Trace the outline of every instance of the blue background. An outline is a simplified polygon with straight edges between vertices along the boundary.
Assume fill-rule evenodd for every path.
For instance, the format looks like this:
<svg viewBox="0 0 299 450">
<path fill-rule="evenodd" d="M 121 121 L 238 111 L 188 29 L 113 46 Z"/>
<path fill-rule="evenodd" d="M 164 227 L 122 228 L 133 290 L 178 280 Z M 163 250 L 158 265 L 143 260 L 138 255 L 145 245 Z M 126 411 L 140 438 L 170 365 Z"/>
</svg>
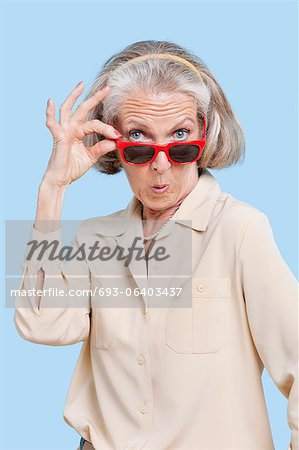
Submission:
<svg viewBox="0 0 299 450">
<path fill-rule="evenodd" d="M 298 182 L 297 163 L 297 3 L 285 1 L 209 1 L 168 1 L 134 2 L 124 1 L 72 2 L 16 2 L 1 3 L 2 15 L 2 78 L 1 82 L 2 174 L 4 193 L 4 219 L 34 219 L 38 186 L 47 163 L 51 149 L 51 136 L 45 125 L 45 108 L 48 97 L 53 97 L 58 107 L 76 83 L 83 79 L 88 90 L 106 58 L 135 41 L 149 39 L 174 41 L 199 55 L 209 67 L 223 88 L 244 130 L 247 144 L 247 155 L 244 164 L 220 171 L 211 171 L 217 178 L 223 190 L 265 212 L 270 220 L 277 243 L 292 272 L 297 273 L 297 186 Z M 13 309 L 1 308 L 1 381 L 2 427 L 0 449 L 34 449 L 75 450 L 79 443 L 79 435 L 63 421 L 62 416 L 67 390 L 81 346 L 51 347 L 33 344 L 21 339 L 13 325 Z M 124 174 L 109 176 L 90 170 L 85 176 L 70 187 L 66 195 L 63 219 L 79 219 L 106 214 L 126 206 L 132 195 Z M 273 436 L 276 450 L 287 449 L 290 432 L 287 423 L 287 402 L 264 370 L 263 380 Z"/>
</svg>

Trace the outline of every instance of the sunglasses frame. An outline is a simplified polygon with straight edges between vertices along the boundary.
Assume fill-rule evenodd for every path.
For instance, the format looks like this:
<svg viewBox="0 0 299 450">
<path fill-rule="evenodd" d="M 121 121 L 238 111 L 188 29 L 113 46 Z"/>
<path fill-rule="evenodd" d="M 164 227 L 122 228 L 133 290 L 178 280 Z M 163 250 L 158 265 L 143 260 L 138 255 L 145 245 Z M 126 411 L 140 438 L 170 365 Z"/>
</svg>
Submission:
<svg viewBox="0 0 299 450">
<path fill-rule="evenodd" d="M 192 163 L 198 160 L 201 156 L 206 143 L 206 121 L 204 117 L 204 124 L 203 137 L 201 140 L 185 141 L 177 141 L 162 145 L 159 145 L 151 142 L 147 143 L 134 142 L 130 141 L 123 141 L 120 139 L 115 139 L 117 149 L 118 149 L 123 160 L 127 164 L 134 166 L 142 166 L 147 165 L 154 161 L 158 153 L 162 151 L 166 154 L 168 161 L 172 164 L 180 165 L 184 165 Z M 124 155 L 124 149 L 131 146 L 137 146 L 144 147 L 142 146 L 150 147 L 154 148 L 154 154 L 152 158 L 148 161 L 144 163 L 137 164 L 132 162 L 127 161 Z M 169 149 L 174 146 L 178 146 L 180 145 L 195 145 L 199 147 L 199 152 L 196 158 L 190 161 L 186 162 L 179 162 L 172 160 L 172 159 L 169 153 Z"/>
</svg>

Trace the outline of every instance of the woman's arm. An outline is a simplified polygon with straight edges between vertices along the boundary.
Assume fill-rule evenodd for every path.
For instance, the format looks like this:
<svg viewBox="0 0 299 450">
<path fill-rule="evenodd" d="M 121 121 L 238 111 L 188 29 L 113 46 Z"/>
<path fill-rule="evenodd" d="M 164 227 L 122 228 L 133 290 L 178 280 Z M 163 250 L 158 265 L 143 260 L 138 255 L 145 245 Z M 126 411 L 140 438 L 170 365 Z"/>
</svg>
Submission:
<svg viewBox="0 0 299 450">
<path fill-rule="evenodd" d="M 60 229 L 60 222 L 64 195 L 66 190 L 66 186 L 53 186 L 47 185 L 47 182 L 42 182 L 40 186 L 38 194 L 38 198 L 36 216 L 34 228 L 42 233 L 49 233 Z M 45 274 L 43 269 L 39 269 L 36 275 L 36 283 L 35 287 L 37 291 L 43 288 Z M 40 296 L 35 296 L 35 306 L 39 308 Z M 45 235 L 43 239 L 47 240 L 50 236 Z"/>
<path fill-rule="evenodd" d="M 53 137 L 53 150 L 45 173 L 39 188 L 36 216 L 30 239 L 40 242 L 47 242 L 58 241 L 60 247 L 60 225 L 64 194 L 69 184 L 81 177 L 101 156 L 110 151 L 115 150 L 115 138 L 120 135 L 113 127 L 97 120 L 85 121 L 89 112 L 109 93 L 109 87 L 104 88 L 86 100 L 72 114 L 72 108 L 83 90 L 83 83 L 79 83 L 60 107 L 59 122 L 55 120 L 55 108 L 53 100 L 48 101 L 46 113 L 47 119 L 47 125 Z M 33 342 L 51 345 L 68 345 L 85 339 L 89 332 L 89 299 L 79 305 L 75 303 L 75 299 L 59 298 L 51 298 L 49 294 L 31 296 L 27 295 L 16 299 L 15 324 L 20 335 L 24 338 Z M 89 272 L 85 261 L 78 261 L 64 265 L 56 261 L 48 261 L 49 252 L 46 252 L 41 260 L 32 258 L 24 263 L 24 270 L 20 287 L 21 291 L 29 293 L 32 289 L 50 292 L 49 288 L 58 288 L 67 293 L 72 289 L 89 289 Z M 109 137 L 88 148 L 83 145 L 84 136 L 96 132 Z M 74 246 L 74 252 L 79 243 L 75 241 Z"/>
<path fill-rule="evenodd" d="M 46 111 L 46 124 L 53 136 L 53 147 L 46 171 L 39 188 L 36 216 L 34 228 L 44 234 L 59 229 L 64 195 L 68 185 L 82 176 L 104 154 L 116 148 L 114 139 L 119 136 L 119 132 L 111 126 L 97 120 L 86 121 L 89 112 L 105 98 L 109 92 L 109 87 L 107 86 L 80 104 L 73 114 L 72 110 L 76 101 L 83 91 L 84 86 L 81 81 L 68 96 L 59 109 L 59 122 L 56 121 L 54 103 L 52 99 L 48 100 Z M 85 136 L 96 132 L 109 137 L 88 148 L 82 143 Z M 37 288 L 42 288 L 44 275 L 40 269 L 37 276 Z"/>
<path fill-rule="evenodd" d="M 292 450 L 298 450 L 298 327 L 297 323 L 298 313 L 298 282 L 282 257 L 274 239 L 272 228 L 266 215 L 260 212 L 252 218 L 247 227 L 239 253 L 241 276 L 248 320 L 253 340 L 260 357 L 263 363 L 280 392 L 288 399 L 288 423 L 291 430 L 291 438 Z"/>
</svg>

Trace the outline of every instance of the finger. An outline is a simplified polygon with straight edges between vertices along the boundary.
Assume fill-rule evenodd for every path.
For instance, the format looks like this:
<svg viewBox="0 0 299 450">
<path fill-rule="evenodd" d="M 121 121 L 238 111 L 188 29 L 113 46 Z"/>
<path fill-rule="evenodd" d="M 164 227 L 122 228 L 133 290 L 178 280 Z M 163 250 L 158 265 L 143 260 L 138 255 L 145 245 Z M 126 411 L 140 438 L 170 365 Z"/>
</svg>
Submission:
<svg viewBox="0 0 299 450">
<path fill-rule="evenodd" d="M 49 98 L 47 103 L 46 114 L 46 126 L 48 127 L 52 134 L 54 134 L 58 127 L 55 116 L 55 105 L 54 101 L 50 98 Z"/>
<path fill-rule="evenodd" d="M 92 96 L 83 102 L 79 105 L 74 113 L 73 112 L 72 119 L 75 121 L 85 121 L 89 112 L 101 102 L 107 95 L 111 87 L 107 86 L 106 85 L 103 89 L 97 92 Z"/>
<path fill-rule="evenodd" d="M 95 132 L 100 134 L 108 138 L 113 139 L 119 138 L 122 135 L 112 126 L 104 123 L 99 120 L 95 119 L 84 123 L 82 126 L 82 129 L 85 135 L 90 134 Z"/>
<path fill-rule="evenodd" d="M 91 147 L 87 147 L 86 150 L 94 162 L 94 163 L 102 156 L 111 151 L 116 150 L 116 146 L 115 141 L 111 140 L 102 140 Z"/>
<path fill-rule="evenodd" d="M 77 85 L 71 92 L 68 96 L 64 102 L 60 107 L 59 112 L 59 121 L 61 124 L 70 118 L 70 117 L 72 113 L 72 109 L 75 103 L 84 90 L 84 84 L 81 80 Z"/>
</svg>

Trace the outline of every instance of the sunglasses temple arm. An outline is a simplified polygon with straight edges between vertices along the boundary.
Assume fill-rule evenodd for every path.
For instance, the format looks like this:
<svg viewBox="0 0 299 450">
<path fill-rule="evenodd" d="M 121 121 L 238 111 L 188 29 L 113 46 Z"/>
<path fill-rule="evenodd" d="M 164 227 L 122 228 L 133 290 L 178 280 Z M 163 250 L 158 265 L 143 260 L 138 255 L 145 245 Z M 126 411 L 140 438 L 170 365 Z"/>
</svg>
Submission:
<svg viewBox="0 0 299 450">
<path fill-rule="evenodd" d="M 206 134 L 207 124 L 207 120 L 204 116 L 204 128 L 203 135 L 205 141 L 206 139 Z"/>
</svg>

